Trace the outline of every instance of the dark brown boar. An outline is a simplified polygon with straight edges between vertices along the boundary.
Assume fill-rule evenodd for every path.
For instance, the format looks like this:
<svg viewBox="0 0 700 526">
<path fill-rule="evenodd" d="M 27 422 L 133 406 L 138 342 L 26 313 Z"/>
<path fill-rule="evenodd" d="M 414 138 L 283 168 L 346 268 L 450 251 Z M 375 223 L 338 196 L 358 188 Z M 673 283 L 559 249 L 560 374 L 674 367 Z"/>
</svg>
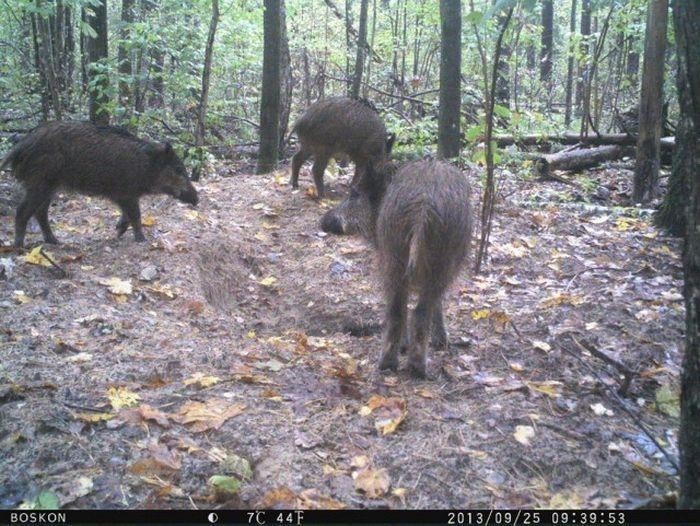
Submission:
<svg viewBox="0 0 700 526">
<path fill-rule="evenodd" d="M 84 194 L 105 197 L 117 204 L 123 213 L 116 226 L 119 237 L 132 225 L 135 241 L 145 241 L 140 218 L 139 198 L 146 194 L 166 193 L 188 204 L 197 205 L 198 195 L 188 178 L 184 165 L 169 143 L 161 144 L 140 139 L 120 127 L 98 126 L 88 122 L 48 122 L 38 126 L 19 141 L 5 159 L 0 167 L 11 166 L 14 174 L 24 187 L 26 194 L 17 209 L 15 225 L 15 247 L 23 247 L 27 222 L 33 214 L 38 221 L 46 243 L 59 243 L 49 227 L 48 212 L 51 200 L 56 190 L 61 187 Z"/>
<path fill-rule="evenodd" d="M 299 141 L 299 151 L 293 156 L 292 165 L 291 186 L 297 189 L 299 172 L 303 163 L 313 156 L 314 160 L 312 171 L 318 197 L 322 199 L 324 192 L 323 175 L 330 158 L 342 154 L 347 155 L 355 164 L 354 182 L 370 161 L 378 162 L 390 155 L 395 138 L 393 134 L 388 135 L 384 124 L 375 107 L 366 100 L 347 97 L 330 97 L 312 104 L 294 125 Z"/>
<path fill-rule="evenodd" d="M 413 375 L 425 378 L 428 335 L 436 347 L 446 347 L 447 340 L 442 311 L 443 295 L 456 276 L 470 249 L 472 224 L 469 181 L 461 171 L 447 163 L 439 161 L 414 161 L 397 170 L 392 163 L 383 163 L 376 167 L 370 163 L 366 171 L 352 187 L 347 198 L 323 216 L 321 226 L 324 231 L 339 234 L 359 233 L 371 240 L 378 253 L 378 262 L 385 293 L 386 307 L 383 349 L 379 365 L 381 369 L 397 370 L 399 349 L 408 345 L 408 366 Z M 411 290 L 418 294 L 410 329 L 407 325 L 407 304 Z"/>
</svg>

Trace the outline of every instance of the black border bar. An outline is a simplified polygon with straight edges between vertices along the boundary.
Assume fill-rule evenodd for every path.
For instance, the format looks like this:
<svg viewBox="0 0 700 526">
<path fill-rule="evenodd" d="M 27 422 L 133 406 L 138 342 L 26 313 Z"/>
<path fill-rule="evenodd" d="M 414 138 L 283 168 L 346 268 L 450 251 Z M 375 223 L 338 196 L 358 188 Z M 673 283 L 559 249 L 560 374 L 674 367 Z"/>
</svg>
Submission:
<svg viewBox="0 0 700 526">
<path fill-rule="evenodd" d="M 459 526 L 542 526 L 546 525 L 565 526 L 603 526 L 681 524 L 687 525 L 700 524 L 700 510 L 491 510 L 485 509 L 463 510 L 225 510 L 0 510 L 0 524 L 9 526 L 35 524 L 58 525 L 79 525 L 98 524 L 121 525 L 135 524 L 214 525 L 289 526 L 332 524 L 413 524 Z"/>
</svg>

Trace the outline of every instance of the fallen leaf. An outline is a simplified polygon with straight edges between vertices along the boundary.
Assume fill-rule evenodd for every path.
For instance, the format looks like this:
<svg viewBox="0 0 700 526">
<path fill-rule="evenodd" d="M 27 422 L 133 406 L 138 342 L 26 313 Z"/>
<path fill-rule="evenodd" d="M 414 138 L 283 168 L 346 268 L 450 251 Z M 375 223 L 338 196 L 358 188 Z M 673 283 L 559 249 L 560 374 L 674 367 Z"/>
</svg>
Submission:
<svg viewBox="0 0 700 526">
<path fill-rule="evenodd" d="M 220 382 L 220 378 L 215 376 L 210 376 L 202 374 L 204 373 L 197 372 L 187 379 L 183 380 L 185 385 L 199 384 L 200 387 L 204 388 L 212 386 Z"/>
<path fill-rule="evenodd" d="M 471 315 L 472 319 L 476 321 L 477 320 L 488 318 L 490 314 L 490 310 L 480 310 L 472 311 Z"/>
<path fill-rule="evenodd" d="M 386 494 L 390 486 L 390 479 L 387 469 L 379 469 L 377 470 L 366 468 L 354 473 L 353 474 L 355 488 L 359 491 L 363 492 L 368 498 L 373 499 L 379 498 Z"/>
<path fill-rule="evenodd" d="M 191 424 L 190 429 L 194 432 L 202 432 L 211 429 L 218 429 L 225 421 L 242 413 L 247 407 L 241 404 L 231 404 L 228 400 L 215 398 L 209 400 L 205 403 L 194 401 L 187 402 L 181 407 L 176 415 L 173 415 L 173 419 L 182 424 Z"/>
<path fill-rule="evenodd" d="M 351 458 L 350 465 L 351 467 L 356 468 L 365 468 L 369 463 L 369 458 L 365 455 L 359 455 Z"/>
<path fill-rule="evenodd" d="M 111 413 L 91 412 L 83 412 L 79 413 L 74 413 L 73 415 L 75 419 L 93 423 L 101 421 L 107 421 L 113 418 L 115 416 Z"/>
<path fill-rule="evenodd" d="M 239 492 L 242 482 L 238 479 L 231 476 L 215 475 L 209 478 L 208 483 L 214 490 L 216 500 L 220 502 L 226 501 Z"/>
<path fill-rule="evenodd" d="M 531 426 L 517 425 L 515 431 L 513 434 L 515 440 L 522 444 L 526 446 L 530 446 L 530 441 L 535 435 L 535 429 Z"/>
<path fill-rule="evenodd" d="M 114 410 L 118 410 L 125 407 L 130 407 L 136 405 L 140 398 L 138 394 L 132 392 L 124 387 L 109 387 L 106 394 Z"/>
<path fill-rule="evenodd" d="M 390 397 L 388 398 L 377 395 L 372 395 L 365 406 L 360 409 L 361 416 L 367 416 L 373 412 L 375 416 L 375 427 L 381 435 L 392 434 L 407 415 L 407 404 L 405 399 L 397 397 Z"/>
<path fill-rule="evenodd" d="M 262 279 L 258 281 L 259 284 L 265 287 L 269 288 L 273 288 L 273 287 L 277 282 L 278 281 L 276 277 L 272 276 L 268 276 L 268 277 Z"/>
<path fill-rule="evenodd" d="M 601 416 L 613 416 L 614 414 L 615 413 L 611 410 L 607 408 L 602 404 L 601 403 L 597 403 L 595 404 L 591 404 L 590 407 L 596 415 Z"/>
<path fill-rule="evenodd" d="M 663 413 L 675 418 L 680 418 L 680 400 L 679 393 L 673 390 L 667 385 L 662 385 L 656 392 L 655 399 L 658 410 Z"/>
<path fill-rule="evenodd" d="M 22 260 L 26 263 L 36 265 L 47 267 L 51 267 L 52 265 L 47 258 L 42 255 L 43 245 L 39 245 L 33 249 L 26 255 L 22 256 Z M 43 251 L 43 253 L 50 258 L 55 261 L 55 257 L 51 253 L 47 251 Z"/>
<path fill-rule="evenodd" d="M 108 289 L 112 294 L 119 295 L 129 295 L 133 292 L 132 285 L 130 280 L 122 280 L 116 277 L 111 277 L 99 281 L 100 284 L 108 287 Z"/>
<path fill-rule="evenodd" d="M 531 342 L 535 348 L 541 350 L 545 352 L 549 352 L 551 350 L 551 346 L 547 343 L 543 341 L 535 340 Z"/>
</svg>

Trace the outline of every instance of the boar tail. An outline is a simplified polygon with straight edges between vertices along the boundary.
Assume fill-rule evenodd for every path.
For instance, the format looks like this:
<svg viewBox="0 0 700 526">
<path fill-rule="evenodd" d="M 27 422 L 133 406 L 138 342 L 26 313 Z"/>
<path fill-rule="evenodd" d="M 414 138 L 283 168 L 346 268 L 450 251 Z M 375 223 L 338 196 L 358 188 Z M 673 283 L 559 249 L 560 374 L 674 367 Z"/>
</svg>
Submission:
<svg viewBox="0 0 700 526">
<path fill-rule="evenodd" d="M 426 221 L 421 217 L 416 221 L 415 226 L 412 230 L 411 234 L 411 238 L 409 242 L 409 248 L 408 261 L 406 269 L 406 276 L 409 280 L 415 276 L 422 264 L 421 260 L 425 257 L 424 253 L 426 248 L 425 237 Z"/>
</svg>

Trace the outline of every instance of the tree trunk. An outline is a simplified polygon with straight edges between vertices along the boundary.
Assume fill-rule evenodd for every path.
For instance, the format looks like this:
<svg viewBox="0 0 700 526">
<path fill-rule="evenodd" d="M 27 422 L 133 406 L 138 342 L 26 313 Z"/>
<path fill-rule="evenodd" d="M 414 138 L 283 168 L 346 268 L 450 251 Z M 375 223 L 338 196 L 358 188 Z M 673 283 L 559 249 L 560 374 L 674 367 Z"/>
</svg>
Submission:
<svg viewBox="0 0 700 526">
<path fill-rule="evenodd" d="M 573 42 L 576 29 L 576 16 L 577 0 L 572 0 L 570 20 L 570 27 L 569 46 L 568 55 L 569 53 L 567 68 L 565 120 L 565 127 L 568 128 L 571 122 L 572 106 L 574 63 L 574 56 L 575 52 Z"/>
<path fill-rule="evenodd" d="M 264 41 L 262 87 L 260 105 L 260 141 L 256 173 L 260 174 L 269 172 L 276 169 L 278 160 L 280 103 L 280 49 L 281 13 L 279 0 L 264 0 Z"/>
<path fill-rule="evenodd" d="M 370 48 L 374 49 L 376 31 L 377 19 L 377 0 L 373 0 L 373 8 L 372 27 L 370 39 Z M 366 98 L 368 97 L 368 85 L 371 81 L 372 60 L 367 60 L 366 82 L 363 88 L 363 97 Z"/>
<path fill-rule="evenodd" d="M 668 6 L 668 0 L 651 0 L 648 11 L 642 84 L 640 103 L 639 124 L 639 135 L 634 180 L 633 198 L 635 202 L 646 203 L 654 197 L 657 189 L 660 160 L 660 148 L 659 143 L 662 127 L 664 60 Z"/>
<path fill-rule="evenodd" d="M 351 41 L 352 15 L 351 13 L 352 7 L 352 0 L 345 0 L 345 25 L 346 47 L 345 75 L 346 77 L 346 92 L 350 95 L 351 86 L 350 73 Z"/>
<path fill-rule="evenodd" d="M 212 0 L 212 10 L 207 41 L 205 49 L 204 65 L 202 75 L 201 91 L 197 114 L 195 136 L 195 144 L 197 148 L 198 162 L 192 172 L 192 179 L 196 181 L 200 179 L 204 157 L 204 148 L 206 136 L 206 129 L 205 124 L 208 102 L 210 84 L 211 68 L 216 32 L 219 19 L 219 4 L 218 0 Z"/>
<path fill-rule="evenodd" d="M 553 53 L 553 0 L 544 0 L 542 6 L 542 30 L 540 56 L 540 80 L 545 83 L 547 94 L 551 91 Z"/>
<path fill-rule="evenodd" d="M 291 59 L 286 24 L 286 6 L 284 0 L 280 0 L 280 54 L 280 107 L 279 130 L 279 159 L 284 156 L 285 137 L 286 137 L 291 109 L 293 85 L 293 79 L 291 67 Z"/>
<path fill-rule="evenodd" d="M 351 96 L 355 97 L 359 97 L 362 78 L 362 74 L 364 67 L 364 56 L 367 45 L 366 39 L 367 31 L 367 20 L 368 0 L 361 0 L 359 27 L 359 35 L 357 45 L 357 52 L 351 92 Z"/>
<path fill-rule="evenodd" d="M 132 70 L 131 53 L 126 49 L 126 45 L 130 37 L 133 20 L 133 12 L 134 0 L 122 0 L 120 38 L 121 38 L 118 49 L 119 92 L 119 99 L 121 106 L 125 108 L 127 117 L 130 112 L 131 107 L 131 103 L 130 99 Z"/>
<path fill-rule="evenodd" d="M 502 43 L 501 52 L 497 66 L 497 72 L 495 98 L 496 103 L 505 107 L 510 108 L 510 104 L 509 61 L 511 53 L 511 49 L 509 45 Z M 501 12 L 498 16 L 498 25 L 502 28 L 507 13 Z"/>
<path fill-rule="evenodd" d="M 157 43 L 155 47 L 151 50 L 150 57 L 150 67 L 149 76 L 152 90 L 148 102 L 149 107 L 154 108 L 162 108 L 164 105 L 164 93 L 165 89 L 164 80 L 164 74 L 165 52 L 160 48 L 160 44 Z"/>
<path fill-rule="evenodd" d="M 673 169 L 679 172 L 678 176 L 685 180 L 689 202 L 687 209 L 687 232 L 684 250 L 684 261 L 686 320 L 686 347 L 681 378 L 681 414 L 679 438 L 680 462 L 680 484 L 678 507 L 686 509 L 700 509 L 700 407 L 700 180 L 698 176 L 700 172 L 700 38 L 700 3 L 695 1 L 673 0 L 673 15 L 678 61 L 677 84 L 679 96 L 680 116 L 678 132 L 678 150 Z"/>
<path fill-rule="evenodd" d="M 40 81 L 40 88 L 42 111 L 43 120 L 48 120 L 50 111 L 49 94 L 46 78 L 40 55 L 40 45 L 39 40 L 37 19 L 38 15 L 34 13 L 30 14 L 33 48 L 34 62 L 34 66 L 38 74 Z"/>
<path fill-rule="evenodd" d="M 576 87 L 575 99 L 576 103 L 576 115 L 581 115 L 584 96 L 584 88 L 587 78 L 588 67 L 587 63 L 589 56 L 590 45 L 588 41 L 591 31 L 591 11 L 590 0 L 582 0 L 581 7 L 581 13 L 580 32 L 582 41 L 580 47 L 580 53 L 582 60 L 579 65 L 579 72 Z"/>
<path fill-rule="evenodd" d="M 459 155 L 460 145 L 460 92 L 461 70 L 461 0 L 440 0 L 441 39 L 440 83 L 438 126 L 438 156 L 442 158 L 451 158 Z"/>
<path fill-rule="evenodd" d="M 105 105 L 109 102 L 107 92 L 108 87 L 107 70 L 99 63 L 107 58 L 108 47 L 107 34 L 107 11 L 106 0 L 96 0 L 96 4 L 92 5 L 93 16 L 88 15 L 88 22 L 96 34 L 95 38 L 86 35 L 86 46 L 89 62 L 86 67 L 90 86 L 88 90 L 89 94 L 89 115 L 91 121 L 100 124 L 109 124 L 109 114 Z"/>
</svg>

